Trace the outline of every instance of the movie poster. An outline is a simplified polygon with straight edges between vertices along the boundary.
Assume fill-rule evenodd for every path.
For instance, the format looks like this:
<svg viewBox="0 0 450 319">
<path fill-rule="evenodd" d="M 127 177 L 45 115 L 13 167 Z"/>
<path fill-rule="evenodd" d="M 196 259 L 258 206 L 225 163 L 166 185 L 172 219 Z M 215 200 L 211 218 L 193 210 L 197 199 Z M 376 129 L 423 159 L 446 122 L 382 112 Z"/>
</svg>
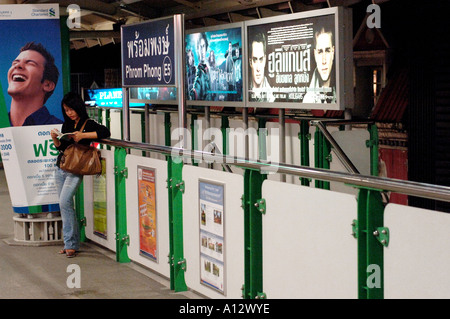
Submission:
<svg viewBox="0 0 450 319">
<path fill-rule="evenodd" d="M 147 257 L 156 262 L 158 261 L 157 250 L 157 231 L 156 198 L 155 171 L 156 169 L 146 168 L 138 166 L 138 195 L 139 215 L 140 255 Z"/>
<path fill-rule="evenodd" d="M 224 253 L 224 186 L 207 182 L 199 181 L 199 205 L 200 209 L 199 213 L 200 229 L 200 275 L 201 283 L 206 285 L 222 293 L 225 293 L 224 280 L 225 276 Z"/>
<path fill-rule="evenodd" d="M 186 96 L 187 100 L 196 101 L 213 101 L 228 102 L 233 101 L 240 102 L 243 100 L 242 93 L 242 40 L 241 35 L 242 31 L 241 27 L 234 28 L 194 33 L 186 35 Z"/>
<path fill-rule="evenodd" d="M 315 104 L 337 104 L 336 83 L 335 14 L 319 16 L 248 26 L 248 102 L 278 102 L 299 103 L 305 106 Z"/>
<path fill-rule="evenodd" d="M 0 85 L 4 99 L 4 106 L 0 101 L 0 114 L 8 120 L 1 120 L 1 127 L 10 126 L 21 126 L 59 124 L 63 123 L 63 117 L 60 103 L 63 96 L 61 39 L 59 13 L 59 4 L 10 4 L 0 6 L 0 42 L 4 44 L 0 52 Z M 34 81 L 35 77 L 40 78 L 38 82 Z M 35 66 L 30 65 L 31 61 L 35 62 Z M 28 60 L 28 64 L 23 63 Z"/>
<path fill-rule="evenodd" d="M 107 239 L 107 206 L 106 175 L 105 171 L 106 167 L 106 161 L 103 157 L 101 160 L 102 168 L 102 174 L 98 176 L 93 176 L 93 211 L 94 225 L 93 230 L 94 234 L 102 238 Z"/>
</svg>

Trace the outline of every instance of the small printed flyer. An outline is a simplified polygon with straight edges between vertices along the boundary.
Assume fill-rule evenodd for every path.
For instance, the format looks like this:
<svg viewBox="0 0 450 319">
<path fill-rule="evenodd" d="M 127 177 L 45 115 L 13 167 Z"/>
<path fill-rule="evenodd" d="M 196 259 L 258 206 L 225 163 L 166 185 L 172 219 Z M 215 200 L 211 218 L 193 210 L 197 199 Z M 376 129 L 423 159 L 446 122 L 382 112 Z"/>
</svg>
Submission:
<svg viewBox="0 0 450 319">
<path fill-rule="evenodd" d="M 158 263 L 157 249 L 157 245 L 156 202 L 155 169 L 146 168 L 142 167 L 138 167 L 138 192 L 139 214 L 140 251 L 141 255 L 146 257 Z"/>
<path fill-rule="evenodd" d="M 201 181 L 199 183 L 199 206 L 200 210 L 199 214 L 200 226 L 200 277 L 201 283 L 225 294 L 224 280 L 225 276 L 224 247 L 224 186 L 222 185 Z"/>
<path fill-rule="evenodd" d="M 102 165 L 102 174 L 99 176 L 93 176 L 93 202 L 94 228 L 93 230 L 94 234 L 102 238 L 107 239 L 107 206 L 106 175 L 105 173 L 106 161 L 103 157 L 101 161 Z"/>
</svg>

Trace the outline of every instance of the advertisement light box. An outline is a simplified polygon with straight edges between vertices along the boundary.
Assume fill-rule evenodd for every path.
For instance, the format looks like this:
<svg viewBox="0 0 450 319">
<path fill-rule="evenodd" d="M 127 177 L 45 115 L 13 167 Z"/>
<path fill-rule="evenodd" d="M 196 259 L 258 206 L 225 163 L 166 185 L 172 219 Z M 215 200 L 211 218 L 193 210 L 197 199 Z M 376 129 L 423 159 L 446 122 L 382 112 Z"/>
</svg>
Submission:
<svg viewBox="0 0 450 319">
<path fill-rule="evenodd" d="M 123 92 L 121 88 L 111 88 L 109 89 L 86 89 L 85 92 L 84 98 L 86 105 L 90 106 L 109 107 L 113 107 L 122 108 L 122 96 Z M 134 103 L 130 102 L 130 107 L 143 107 L 146 105 L 143 103 Z"/>
<path fill-rule="evenodd" d="M 243 63 L 244 55 L 242 42 L 243 28 L 243 23 L 232 23 L 225 26 L 220 26 L 191 30 L 185 35 L 186 78 L 185 83 L 186 100 L 188 105 L 243 106 Z"/>
<path fill-rule="evenodd" d="M 248 58 L 245 62 L 247 78 L 247 90 L 245 96 L 248 107 L 264 107 L 277 108 L 339 110 L 353 107 L 353 80 L 352 25 L 351 10 L 340 7 L 323 9 L 255 20 L 245 22 L 246 34 L 246 43 Z"/>
</svg>

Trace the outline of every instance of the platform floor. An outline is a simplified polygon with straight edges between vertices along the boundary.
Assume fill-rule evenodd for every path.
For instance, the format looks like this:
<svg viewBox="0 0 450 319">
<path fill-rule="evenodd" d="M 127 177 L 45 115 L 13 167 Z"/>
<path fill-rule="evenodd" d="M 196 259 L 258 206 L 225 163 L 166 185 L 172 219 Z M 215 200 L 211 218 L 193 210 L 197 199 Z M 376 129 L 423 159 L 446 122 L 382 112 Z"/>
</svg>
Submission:
<svg viewBox="0 0 450 319">
<path fill-rule="evenodd" d="M 170 289 L 169 280 L 135 263 L 118 263 L 115 259 L 115 253 L 89 242 L 83 243 L 79 254 L 74 258 L 68 258 L 57 253 L 63 246 L 30 246 L 18 245 L 14 240 L 14 230 L 13 213 L 4 170 L 0 167 L 0 299 L 202 299 L 202 297 L 190 291 L 177 293 Z M 79 267 L 80 279 L 80 288 L 70 288 L 74 272 L 69 265 L 75 265 Z M 67 283 L 69 279 L 69 287 Z"/>
</svg>

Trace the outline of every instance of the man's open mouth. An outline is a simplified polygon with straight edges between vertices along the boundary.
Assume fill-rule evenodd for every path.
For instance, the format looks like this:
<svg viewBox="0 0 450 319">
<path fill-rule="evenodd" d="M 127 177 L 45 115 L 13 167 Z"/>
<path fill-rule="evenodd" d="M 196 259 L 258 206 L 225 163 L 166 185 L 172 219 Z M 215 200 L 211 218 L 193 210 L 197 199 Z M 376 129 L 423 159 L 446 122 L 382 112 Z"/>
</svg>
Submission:
<svg viewBox="0 0 450 319">
<path fill-rule="evenodd" d="M 15 82 L 24 82 L 26 81 L 26 77 L 25 76 L 16 74 L 17 75 L 13 75 L 12 78 L 12 80 Z"/>
</svg>

